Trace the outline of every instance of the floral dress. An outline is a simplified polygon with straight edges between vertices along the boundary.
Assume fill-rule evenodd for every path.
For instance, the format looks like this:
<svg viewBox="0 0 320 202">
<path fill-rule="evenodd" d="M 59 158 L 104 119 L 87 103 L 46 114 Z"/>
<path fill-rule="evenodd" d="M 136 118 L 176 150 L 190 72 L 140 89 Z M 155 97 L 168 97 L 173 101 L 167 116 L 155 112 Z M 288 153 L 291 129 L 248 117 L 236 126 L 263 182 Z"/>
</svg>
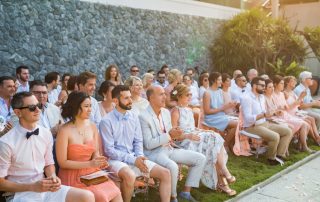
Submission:
<svg viewBox="0 0 320 202">
<path fill-rule="evenodd" d="M 207 187 L 211 189 L 216 189 L 218 178 L 216 169 L 215 165 L 217 160 L 218 153 L 222 150 L 224 162 L 225 165 L 227 163 L 228 157 L 226 152 L 224 148 L 224 140 L 219 134 L 212 131 L 207 131 L 195 128 L 195 122 L 193 117 L 193 113 L 191 109 L 186 107 L 177 107 L 179 111 L 179 126 L 185 133 L 189 133 L 198 134 L 200 137 L 200 142 L 192 141 L 188 139 L 185 139 L 181 141 L 174 142 L 185 149 L 195 151 L 204 154 L 206 157 L 206 162 L 202 177 L 201 178 L 201 182 Z"/>
</svg>

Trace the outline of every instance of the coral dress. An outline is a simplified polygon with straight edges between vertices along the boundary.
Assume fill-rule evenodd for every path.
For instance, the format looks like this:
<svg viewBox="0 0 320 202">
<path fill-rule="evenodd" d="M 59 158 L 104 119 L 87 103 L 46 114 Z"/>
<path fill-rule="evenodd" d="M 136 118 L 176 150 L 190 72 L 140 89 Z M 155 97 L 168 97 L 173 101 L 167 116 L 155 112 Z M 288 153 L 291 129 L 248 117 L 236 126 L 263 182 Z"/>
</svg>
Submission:
<svg viewBox="0 0 320 202">
<path fill-rule="evenodd" d="M 80 182 L 80 176 L 87 175 L 95 172 L 100 170 L 99 168 L 95 168 L 73 169 L 66 169 L 60 168 L 58 176 L 61 180 L 62 184 L 83 189 L 89 190 L 94 193 L 95 199 L 96 202 L 107 202 L 111 200 L 121 193 L 120 192 L 119 188 L 114 184 L 112 180 L 109 180 L 103 183 L 96 185 L 87 186 Z M 90 141 L 85 144 L 72 144 L 68 145 L 67 159 L 74 161 L 89 161 L 96 148 L 93 141 Z"/>
</svg>

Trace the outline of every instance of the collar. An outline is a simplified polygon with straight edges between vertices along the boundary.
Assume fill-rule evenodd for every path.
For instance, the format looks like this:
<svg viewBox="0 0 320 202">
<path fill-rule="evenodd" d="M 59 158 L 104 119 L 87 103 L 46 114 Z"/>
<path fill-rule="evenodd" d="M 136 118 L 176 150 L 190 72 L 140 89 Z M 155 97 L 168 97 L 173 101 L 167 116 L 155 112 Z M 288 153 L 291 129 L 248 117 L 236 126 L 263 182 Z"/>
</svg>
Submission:
<svg viewBox="0 0 320 202">
<path fill-rule="evenodd" d="M 262 94 L 258 95 L 258 97 L 252 92 L 252 90 L 248 92 L 248 95 L 252 98 L 256 100 L 257 100 L 257 98 L 259 99 L 263 97 L 265 95 Z"/>
<path fill-rule="evenodd" d="M 113 110 L 113 112 L 115 116 L 118 120 L 119 121 L 124 120 L 128 120 L 129 118 L 129 112 L 127 111 L 123 114 L 119 112 L 115 107 Z"/>
<path fill-rule="evenodd" d="M 31 130 L 29 130 L 23 127 L 23 125 L 22 127 L 20 123 L 17 124 L 17 129 L 19 132 L 19 134 L 23 134 L 21 135 L 25 136 L 27 132 L 32 132 L 38 128 L 39 128 L 38 124 L 37 123 L 36 127 Z"/>
</svg>

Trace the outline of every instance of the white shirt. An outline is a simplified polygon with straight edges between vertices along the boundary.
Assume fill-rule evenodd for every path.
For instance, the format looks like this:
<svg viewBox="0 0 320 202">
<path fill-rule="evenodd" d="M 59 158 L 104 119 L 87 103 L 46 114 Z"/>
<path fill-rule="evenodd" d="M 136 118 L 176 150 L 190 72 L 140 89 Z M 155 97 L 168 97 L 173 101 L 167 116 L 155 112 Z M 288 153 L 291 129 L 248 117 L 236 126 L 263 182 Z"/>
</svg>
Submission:
<svg viewBox="0 0 320 202">
<path fill-rule="evenodd" d="M 203 98 L 204 93 L 209 89 L 207 88 L 206 88 L 203 86 L 202 85 L 199 89 L 199 97 L 201 101 Z"/>
<path fill-rule="evenodd" d="M 243 118 L 243 127 L 250 127 L 254 125 L 254 124 L 258 125 L 263 123 L 267 120 L 264 118 L 257 120 L 256 119 L 257 115 L 266 112 L 265 99 L 264 95 L 260 95 L 257 97 L 254 95 L 252 91 L 249 91 L 251 92 L 247 92 L 244 96 L 241 97 L 240 101 L 242 110 Z"/>
<path fill-rule="evenodd" d="M 200 106 L 199 92 L 199 88 L 197 87 L 195 87 L 192 85 L 189 87 L 192 94 L 192 96 L 191 100 L 189 104 L 190 104 L 194 106 Z"/>
<path fill-rule="evenodd" d="M 48 93 L 48 102 L 52 104 L 54 104 L 58 101 L 59 93 L 57 89 L 54 89 L 49 92 Z"/>
<path fill-rule="evenodd" d="M 169 84 L 169 83 L 166 79 L 165 82 L 161 84 L 162 83 L 158 83 L 160 82 L 156 80 L 157 81 L 154 81 L 153 85 L 155 86 L 159 85 L 157 86 L 163 86 L 161 87 L 166 88 Z"/>
<path fill-rule="evenodd" d="M 29 84 L 28 81 L 26 85 L 22 85 L 18 79 L 17 78 L 16 82 L 18 85 L 16 93 L 23 92 L 29 92 Z"/>
<path fill-rule="evenodd" d="M 1 96 L 0 99 L 0 116 L 4 119 L 4 123 L 2 124 L 4 124 L 8 121 L 10 121 L 11 115 L 14 113 L 12 107 L 10 106 L 8 107 L 5 101 Z"/>
<path fill-rule="evenodd" d="M 92 108 L 90 109 L 92 110 L 90 116 L 90 120 L 96 124 L 97 128 L 99 128 L 99 124 L 101 120 L 101 116 L 99 108 L 99 106 L 98 102 L 94 97 L 90 96 Z"/>
<path fill-rule="evenodd" d="M 240 102 L 240 99 L 243 95 L 244 94 L 246 93 L 247 89 L 246 87 L 242 88 L 240 88 L 237 84 L 233 87 L 232 87 L 230 91 L 231 99 L 235 101 Z"/>
<path fill-rule="evenodd" d="M 19 124 L 0 138 L 0 177 L 2 178 L 6 177 L 7 180 L 18 183 L 31 183 L 43 179 L 44 175 L 44 167 L 49 165 L 53 165 L 54 163 L 52 151 L 53 145 L 53 138 L 51 132 L 47 129 L 43 127 L 38 125 L 34 130 L 39 127 L 39 135 L 32 135 L 28 140 L 26 137 L 26 132 L 32 132 L 24 128 Z"/>
<path fill-rule="evenodd" d="M 235 79 L 233 79 L 231 80 L 231 84 L 230 88 L 235 88 L 233 87 L 237 86 L 235 82 Z"/>
</svg>

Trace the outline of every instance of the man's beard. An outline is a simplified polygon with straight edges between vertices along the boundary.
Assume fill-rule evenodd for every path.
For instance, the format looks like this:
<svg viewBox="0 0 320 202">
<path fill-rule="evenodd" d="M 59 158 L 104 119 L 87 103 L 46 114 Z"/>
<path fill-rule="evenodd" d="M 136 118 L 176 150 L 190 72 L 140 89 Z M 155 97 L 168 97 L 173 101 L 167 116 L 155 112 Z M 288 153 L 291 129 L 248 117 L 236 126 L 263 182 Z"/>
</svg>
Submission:
<svg viewBox="0 0 320 202">
<path fill-rule="evenodd" d="M 21 81 L 26 82 L 29 80 L 27 79 L 26 79 L 22 76 L 20 74 L 19 78 Z"/>
<path fill-rule="evenodd" d="M 132 103 L 130 103 L 130 107 L 128 103 L 128 105 L 123 104 L 119 99 L 119 107 L 124 110 L 131 110 L 132 108 Z"/>
<path fill-rule="evenodd" d="M 257 90 L 257 93 L 260 94 L 264 94 L 264 90 Z"/>
</svg>

